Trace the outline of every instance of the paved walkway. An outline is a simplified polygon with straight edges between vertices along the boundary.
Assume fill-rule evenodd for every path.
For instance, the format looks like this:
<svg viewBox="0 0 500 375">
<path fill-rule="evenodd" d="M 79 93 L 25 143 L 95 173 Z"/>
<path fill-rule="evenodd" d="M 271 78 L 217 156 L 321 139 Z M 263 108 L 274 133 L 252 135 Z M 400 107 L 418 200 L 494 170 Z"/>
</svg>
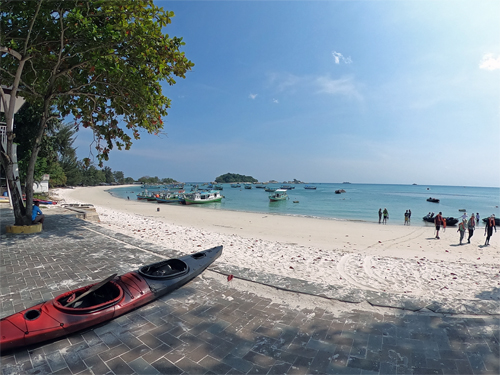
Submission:
<svg viewBox="0 0 500 375">
<path fill-rule="evenodd" d="M 329 300 L 320 297 L 286 291 L 242 280 L 235 269 L 233 281 L 228 282 L 215 263 L 213 270 L 208 270 L 188 285 L 150 304 L 101 326 L 56 341 L 1 354 L 1 374 L 311 374 L 500 374 L 500 319 L 498 315 L 446 315 L 422 310 L 416 312 Z M 0 213 L 1 237 L 0 286 L 1 318 L 67 291 L 102 279 L 113 273 L 124 273 L 166 257 L 176 257 L 177 252 L 112 232 L 95 224 L 75 218 L 62 211 L 51 210 L 42 233 L 33 235 L 5 235 L 5 225 L 14 222 L 10 209 L 1 208 Z M 254 276 L 257 282 L 269 282 L 269 275 Z M 286 305 L 282 301 L 295 301 Z"/>
</svg>

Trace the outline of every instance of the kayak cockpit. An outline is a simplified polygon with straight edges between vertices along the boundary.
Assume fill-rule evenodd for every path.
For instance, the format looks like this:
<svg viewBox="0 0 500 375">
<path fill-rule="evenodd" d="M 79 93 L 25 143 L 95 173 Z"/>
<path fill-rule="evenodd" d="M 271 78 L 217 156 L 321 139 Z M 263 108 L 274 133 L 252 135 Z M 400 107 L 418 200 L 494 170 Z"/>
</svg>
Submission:
<svg viewBox="0 0 500 375">
<path fill-rule="evenodd" d="M 58 309 L 65 312 L 75 314 L 82 314 L 91 313 L 105 309 L 118 303 L 123 298 L 124 294 L 123 290 L 119 285 L 112 281 L 109 281 L 92 292 L 80 298 L 84 293 L 88 292 L 91 286 L 89 286 L 65 293 L 61 295 L 54 300 L 54 306 Z M 74 303 L 70 303 L 75 300 L 78 300 Z"/>
<path fill-rule="evenodd" d="M 144 277 L 151 279 L 169 279 L 181 276 L 188 273 L 189 269 L 188 265 L 183 261 L 179 259 L 171 259 L 167 260 L 139 268 L 139 273 Z"/>
</svg>

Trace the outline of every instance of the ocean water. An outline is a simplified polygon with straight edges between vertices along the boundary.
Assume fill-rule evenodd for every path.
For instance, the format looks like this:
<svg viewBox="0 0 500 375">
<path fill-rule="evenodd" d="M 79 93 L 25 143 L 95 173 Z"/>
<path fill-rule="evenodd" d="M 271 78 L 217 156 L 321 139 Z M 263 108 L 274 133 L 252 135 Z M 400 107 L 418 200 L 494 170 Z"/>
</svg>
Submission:
<svg viewBox="0 0 500 375">
<path fill-rule="evenodd" d="M 430 225 L 421 219 L 430 212 L 437 213 L 441 211 L 445 217 L 460 217 L 463 213 L 459 209 L 465 209 L 468 215 L 479 212 L 481 220 L 491 214 L 500 215 L 500 188 L 414 185 L 364 184 L 316 183 L 317 190 L 304 189 L 304 185 L 297 184 L 293 190 L 288 190 L 289 201 L 270 202 L 268 198 L 269 193 L 252 185 L 253 189 L 233 188 L 228 184 L 223 184 L 222 194 L 225 198 L 220 203 L 186 206 L 186 209 L 209 208 L 209 209 L 253 212 L 267 214 L 290 215 L 331 219 L 373 222 L 378 222 L 378 210 L 386 208 L 389 212 L 389 224 L 404 224 L 404 211 L 411 209 L 411 225 L 425 226 Z M 144 190 L 139 185 L 109 189 L 110 194 L 123 199 L 136 199 L 136 195 Z M 430 197 L 441 199 L 439 203 L 432 203 L 425 200 Z M 346 193 L 338 194 L 333 193 L 339 189 L 344 189 Z M 280 188 L 281 184 L 269 184 L 268 186 Z M 140 202 L 144 204 L 156 205 L 156 202 Z M 186 192 L 192 187 L 187 184 Z"/>
</svg>

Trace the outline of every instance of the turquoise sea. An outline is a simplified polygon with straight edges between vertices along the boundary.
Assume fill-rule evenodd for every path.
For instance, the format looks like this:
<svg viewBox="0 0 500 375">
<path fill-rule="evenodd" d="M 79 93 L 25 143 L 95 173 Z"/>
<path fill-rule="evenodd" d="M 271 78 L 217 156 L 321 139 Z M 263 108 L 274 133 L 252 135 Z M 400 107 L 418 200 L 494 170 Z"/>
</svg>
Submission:
<svg viewBox="0 0 500 375">
<path fill-rule="evenodd" d="M 209 209 L 254 212 L 268 214 L 290 215 L 355 221 L 378 222 L 378 210 L 386 208 L 389 212 L 389 224 L 403 224 L 405 211 L 411 209 L 411 225 L 431 225 L 423 222 L 422 217 L 431 212 L 437 213 L 441 211 L 445 217 L 460 217 L 463 213 L 459 209 L 465 209 L 468 215 L 479 212 L 481 220 L 491 214 L 500 215 L 500 188 L 416 185 L 316 183 L 317 190 L 304 189 L 304 185 L 295 183 L 293 190 L 288 190 L 289 200 L 278 202 L 269 202 L 268 193 L 254 185 L 252 189 L 233 188 L 228 184 L 223 184 L 222 194 L 225 198 L 220 203 L 186 206 L 186 209 L 209 208 Z M 140 185 L 109 189 L 111 194 L 122 199 L 136 199 L 136 195 L 144 190 Z M 425 200 L 430 197 L 441 199 L 439 203 L 432 203 Z M 344 189 L 346 193 L 338 194 L 333 193 L 339 189 Z M 268 184 L 268 186 L 279 188 L 282 184 Z M 155 206 L 156 202 L 141 202 Z M 186 192 L 192 187 L 186 183 Z"/>
</svg>

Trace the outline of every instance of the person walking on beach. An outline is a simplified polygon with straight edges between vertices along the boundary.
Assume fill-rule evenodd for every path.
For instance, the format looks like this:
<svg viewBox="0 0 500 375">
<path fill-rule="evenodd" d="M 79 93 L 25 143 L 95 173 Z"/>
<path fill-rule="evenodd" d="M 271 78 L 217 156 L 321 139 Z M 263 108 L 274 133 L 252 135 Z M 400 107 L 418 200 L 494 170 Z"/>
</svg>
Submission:
<svg viewBox="0 0 500 375">
<path fill-rule="evenodd" d="M 494 228 L 496 233 L 496 227 L 495 216 L 493 213 L 488 219 L 486 222 L 485 230 L 485 234 L 487 237 L 485 242 L 485 246 L 488 245 L 489 245 L 489 241 L 493 233 L 493 230 Z"/>
<path fill-rule="evenodd" d="M 380 208 L 378 212 L 379 218 L 379 223 L 381 223 L 382 217 L 382 209 Z"/>
<path fill-rule="evenodd" d="M 473 235 L 475 228 L 476 223 L 475 222 L 475 217 L 473 212 L 471 215 L 471 217 L 468 222 L 468 230 L 469 234 L 468 239 L 468 243 L 470 243 L 470 240 Z"/>
<path fill-rule="evenodd" d="M 411 209 L 409 209 L 408 212 L 408 226 L 410 224 L 411 218 Z"/>
<path fill-rule="evenodd" d="M 387 223 L 388 215 L 388 210 L 385 208 L 384 207 L 383 214 L 383 224 L 386 224 Z"/>
<path fill-rule="evenodd" d="M 407 209 L 404 215 L 404 225 L 410 224 L 409 223 L 409 214 Z"/>
<path fill-rule="evenodd" d="M 476 213 L 476 221 L 478 228 L 480 224 L 480 218 L 479 213 Z"/>
<path fill-rule="evenodd" d="M 459 223 L 458 230 L 456 231 L 460 232 L 460 245 L 462 245 L 462 243 L 465 233 L 466 228 L 465 227 L 466 223 L 466 219 L 464 219 Z"/>
<path fill-rule="evenodd" d="M 439 235 L 439 231 L 443 222 L 442 214 L 443 213 L 439 212 L 434 219 L 435 226 L 436 232 L 436 239 L 440 239 Z"/>
</svg>

